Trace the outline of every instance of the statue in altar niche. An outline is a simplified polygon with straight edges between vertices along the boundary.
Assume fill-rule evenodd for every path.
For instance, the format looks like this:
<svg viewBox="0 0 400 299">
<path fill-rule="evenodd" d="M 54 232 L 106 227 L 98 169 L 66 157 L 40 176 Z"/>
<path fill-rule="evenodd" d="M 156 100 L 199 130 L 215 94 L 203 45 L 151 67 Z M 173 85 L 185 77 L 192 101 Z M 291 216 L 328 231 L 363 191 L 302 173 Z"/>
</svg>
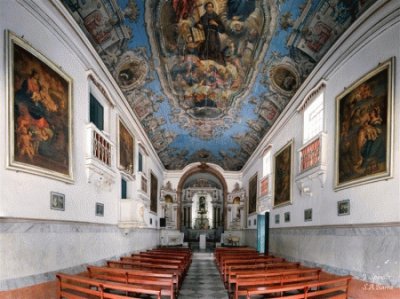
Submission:
<svg viewBox="0 0 400 299">
<path fill-rule="evenodd" d="M 195 220 L 195 229 L 209 229 L 209 222 L 207 204 L 206 199 L 204 196 L 200 196 L 199 199 L 197 216 Z"/>
<path fill-rule="evenodd" d="M 201 196 L 199 199 L 199 213 L 202 214 L 206 214 L 207 212 L 206 205 L 206 201 L 204 196 Z"/>
</svg>

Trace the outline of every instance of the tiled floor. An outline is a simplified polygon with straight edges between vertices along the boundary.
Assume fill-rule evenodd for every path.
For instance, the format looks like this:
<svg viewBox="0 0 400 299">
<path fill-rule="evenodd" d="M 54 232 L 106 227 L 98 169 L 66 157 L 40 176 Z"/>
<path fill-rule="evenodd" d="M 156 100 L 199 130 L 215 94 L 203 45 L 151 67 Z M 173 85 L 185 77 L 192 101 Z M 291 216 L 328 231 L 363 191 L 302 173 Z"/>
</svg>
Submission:
<svg viewBox="0 0 400 299">
<path fill-rule="evenodd" d="M 206 299 L 228 299 L 228 295 L 226 289 L 225 289 L 213 259 L 212 253 L 194 253 L 192 263 L 179 293 L 178 299 L 193 299 L 197 298 Z"/>
</svg>

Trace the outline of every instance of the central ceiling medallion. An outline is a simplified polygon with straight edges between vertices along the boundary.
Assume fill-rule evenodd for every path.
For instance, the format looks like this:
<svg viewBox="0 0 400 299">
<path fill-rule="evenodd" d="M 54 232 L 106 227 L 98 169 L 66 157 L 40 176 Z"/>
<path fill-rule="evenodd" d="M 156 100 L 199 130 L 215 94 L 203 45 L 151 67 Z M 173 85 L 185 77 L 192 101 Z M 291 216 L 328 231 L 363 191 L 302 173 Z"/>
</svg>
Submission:
<svg viewBox="0 0 400 299">
<path fill-rule="evenodd" d="M 188 129 L 192 135 L 205 139 L 210 139 L 222 133 L 233 124 L 233 120 L 237 118 L 240 104 L 249 92 L 255 81 L 258 68 L 264 57 L 276 25 L 278 12 L 275 0 L 176 0 L 169 1 L 158 0 L 146 1 L 146 20 L 151 20 L 147 25 L 153 57 L 160 62 L 156 66 L 163 90 L 167 95 L 173 108 L 171 112 L 174 120 L 184 128 Z"/>
</svg>

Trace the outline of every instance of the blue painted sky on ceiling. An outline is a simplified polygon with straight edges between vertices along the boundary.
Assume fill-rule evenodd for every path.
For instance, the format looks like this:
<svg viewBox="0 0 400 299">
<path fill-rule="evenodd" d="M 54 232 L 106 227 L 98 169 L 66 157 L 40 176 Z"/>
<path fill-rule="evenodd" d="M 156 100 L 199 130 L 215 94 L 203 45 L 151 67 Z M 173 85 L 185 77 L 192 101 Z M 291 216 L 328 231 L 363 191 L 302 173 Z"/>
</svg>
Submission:
<svg viewBox="0 0 400 299">
<path fill-rule="evenodd" d="M 180 169 L 192 162 L 210 162 L 218 164 L 227 170 L 240 170 L 301 84 L 333 43 L 356 18 L 372 4 L 374 0 L 213 0 L 209 6 L 206 0 L 116 0 L 73 0 L 71 6 L 64 0 L 65 5 L 80 25 L 120 86 L 133 110 L 140 120 L 166 169 Z"/>
</svg>

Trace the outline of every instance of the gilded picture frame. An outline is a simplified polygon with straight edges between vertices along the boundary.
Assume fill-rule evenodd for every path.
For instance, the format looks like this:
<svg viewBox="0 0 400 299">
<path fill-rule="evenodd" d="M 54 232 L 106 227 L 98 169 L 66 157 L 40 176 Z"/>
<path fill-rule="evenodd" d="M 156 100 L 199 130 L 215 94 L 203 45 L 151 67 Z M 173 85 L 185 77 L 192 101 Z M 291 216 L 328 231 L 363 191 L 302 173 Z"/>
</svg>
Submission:
<svg viewBox="0 0 400 299">
<path fill-rule="evenodd" d="M 118 140 L 119 150 L 118 161 L 119 169 L 125 172 L 130 175 L 133 175 L 134 169 L 134 153 L 135 145 L 134 147 L 135 140 L 134 136 L 120 118 L 118 121 Z"/>
<path fill-rule="evenodd" d="M 336 133 L 335 156 L 335 190 L 339 190 L 392 177 L 393 133 L 393 102 L 394 58 L 391 58 L 369 72 L 336 97 Z"/>
<path fill-rule="evenodd" d="M 151 171 L 150 174 L 150 211 L 156 213 L 157 213 L 158 209 L 158 179 L 156 175 Z"/>
<path fill-rule="evenodd" d="M 250 215 L 256 212 L 257 206 L 258 183 L 258 173 L 256 173 L 249 179 L 248 186 L 248 215 Z"/>
<path fill-rule="evenodd" d="M 273 201 L 273 206 L 274 208 L 287 205 L 292 203 L 292 191 L 293 163 L 293 148 L 294 144 L 293 139 L 284 146 L 274 155 L 274 164 Z"/>
<path fill-rule="evenodd" d="M 8 113 L 7 118 L 8 130 L 8 143 L 7 168 L 13 170 L 26 172 L 73 184 L 72 133 L 72 79 L 58 66 L 32 47 L 28 42 L 9 31 L 6 31 L 7 53 L 7 83 Z"/>
</svg>

